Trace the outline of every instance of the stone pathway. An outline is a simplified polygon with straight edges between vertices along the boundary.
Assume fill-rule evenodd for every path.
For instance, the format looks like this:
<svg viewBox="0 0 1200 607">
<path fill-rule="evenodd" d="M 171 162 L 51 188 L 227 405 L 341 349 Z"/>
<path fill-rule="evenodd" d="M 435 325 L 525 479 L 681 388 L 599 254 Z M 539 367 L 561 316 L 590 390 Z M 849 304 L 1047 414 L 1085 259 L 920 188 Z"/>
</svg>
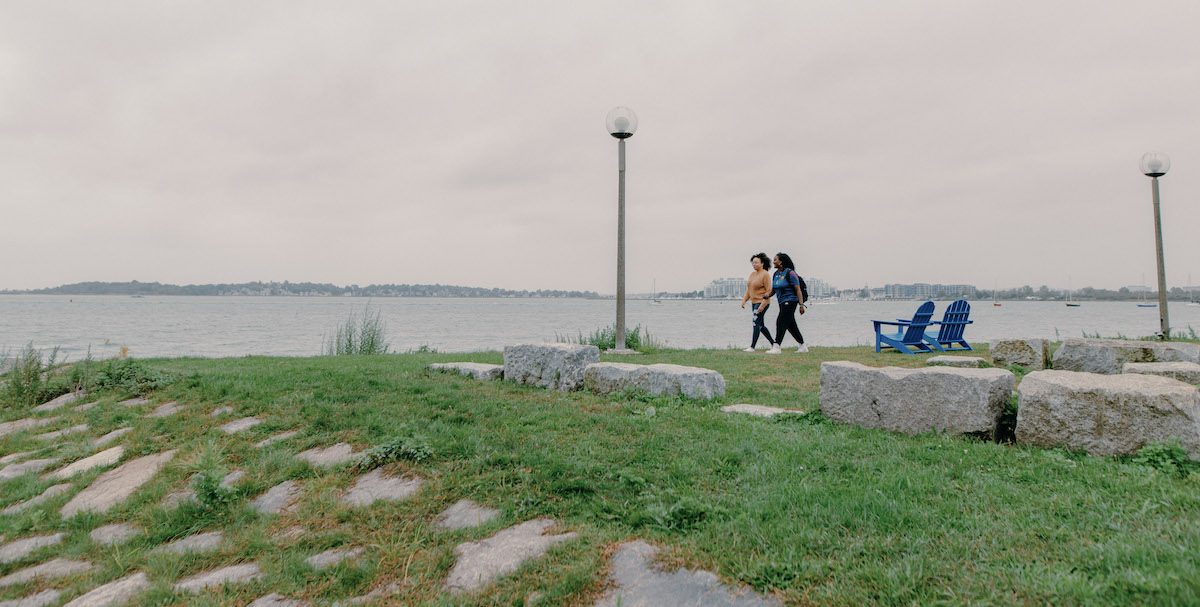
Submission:
<svg viewBox="0 0 1200 607">
<path fill-rule="evenodd" d="M 70 392 L 54 399 L 48 402 L 33 408 L 34 411 L 49 411 L 57 409 L 74 402 L 80 398 L 86 396 L 86 392 Z"/>
<path fill-rule="evenodd" d="M 151 553 L 168 553 L 181 554 L 189 552 L 202 553 L 216 550 L 224 539 L 222 531 L 213 531 L 189 536 L 158 547 L 152 550 Z"/>
<path fill-rule="evenodd" d="M 440 527 L 450 529 L 458 529 L 474 527 L 487 523 L 499 516 L 500 510 L 483 507 L 468 499 L 463 499 L 450 506 L 437 517 L 435 524 Z"/>
<path fill-rule="evenodd" d="M 288 439 L 298 434 L 299 430 L 293 430 L 284 432 L 274 435 L 255 444 L 255 448 L 262 448 L 274 443 Z"/>
<path fill-rule="evenodd" d="M 89 410 L 95 407 L 100 401 L 91 402 L 76 406 L 72 408 L 73 411 L 82 412 Z"/>
<path fill-rule="evenodd" d="M 151 418 L 163 418 L 174 414 L 186 408 L 186 406 L 178 405 L 176 401 L 170 401 L 160 405 L 152 412 L 145 417 Z"/>
<path fill-rule="evenodd" d="M 394 501 L 404 499 L 412 495 L 419 489 L 423 482 L 421 478 L 407 478 L 386 476 L 379 468 L 359 477 L 343 498 L 343 502 L 356 507 L 366 506 L 380 500 Z"/>
<path fill-rule="evenodd" d="M 111 545 L 123 542 L 136 536 L 144 535 L 144 531 L 125 523 L 116 523 L 107 525 L 94 529 L 89 535 L 91 539 L 97 543 L 104 545 Z"/>
<path fill-rule="evenodd" d="M 687 607 L 699 605 L 718 607 L 774 607 L 780 605 L 779 601 L 764 598 L 750 589 L 735 589 L 722 584 L 717 576 L 705 570 L 691 571 L 681 569 L 673 573 L 660 572 L 651 566 L 651 560 L 658 549 L 640 540 L 622 544 L 612 559 L 613 570 L 612 577 L 615 587 L 598 600 L 593 607 Z"/>
<path fill-rule="evenodd" d="M 33 438 L 40 440 L 52 440 L 71 434 L 86 432 L 90 427 L 86 424 L 80 424 L 78 425 L 69 427 L 65 429 L 56 431 L 49 432 L 37 435 Z"/>
<path fill-rule="evenodd" d="M 117 446 L 95 454 L 91 456 L 75 462 L 57 471 L 48 474 L 45 478 L 56 480 L 68 479 L 77 474 L 99 467 L 105 467 L 114 464 L 120 460 L 126 449 L 122 446 Z"/>
<path fill-rule="evenodd" d="M 219 429 L 228 434 L 232 434 L 246 430 L 255 426 L 263 422 L 255 417 L 247 417 L 232 421 L 219 427 Z"/>
<path fill-rule="evenodd" d="M 129 407 L 134 407 L 142 405 L 151 402 L 149 399 L 143 398 L 133 398 L 118 402 L 118 405 Z"/>
<path fill-rule="evenodd" d="M 769 418 L 782 413 L 803 414 L 805 411 L 759 405 L 747 404 L 736 404 L 722 407 L 720 410 L 727 413 L 740 413 Z"/>
<path fill-rule="evenodd" d="M 278 593 L 272 593 L 257 599 L 248 606 L 251 607 L 304 607 L 309 603 L 298 599 L 290 599 Z"/>
<path fill-rule="evenodd" d="M 9 465 L 0 470 L 0 482 L 16 478 L 31 472 L 39 472 L 46 468 L 56 464 L 61 461 L 61 458 L 42 458 Z"/>
<path fill-rule="evenodd" d="M 209 414 L 210 417 L 217 417 L 222 415 L 229 414 L 233 413 L 234 409 L 229 406 L 224 406 L 216 409 Z"/>
<path fill-rule="evenodd" d="M 150 586 L 149 576 L 143 572 L 138 572 L 102 585 L 67 603 L 64 607 L 116 607 L 125 604 Z"/>
<path fill-rule="evenodd" d="M 62 483 L 50 487 L 41 494 L 28 500 L 7 507 L 0 511 L 0 515 L 13 515 L 27 509 L 32 508 L 68 491 L 73 487 L 70 483 Z"/>
<path fill-rule="evenodd" d="M 295 500 L 300 496 L 302 492 L 299 486 L 293 481 L 288 480 L 273 487 L 265 493 L 254 500 L 251 505 L 256 511 L 266 514 L 275 514 L 285 511 L 289 511 L 294 505 Z"/>
<path fill-rule="evenodd" d="M 305 559 L 305 563 L 318 570 L 322 570 L 333 566 L 347 559 L 353 559 L 359 557 L 364 553 L 364 549 L 360 547 L 349 549 L 331 549 Z"/>
<path fill-rule="evenodd" d="M 10 454 L 0 457 L 0 466 L 6 465 L 33 454 L 37 452 L 33 451 L 24 451 Z"/>
<path fill-rule="evenodd" d="M 551 519 L 535 519 L 506 529 L 487 539 L 460 544 L 453 550 L 459 557 L 444 583 L 445 588 L 456 594 L 475 591 L 485 586 L 498 577 L 515 571 L 524 561 L 542 555 L 554 544 L 573 539 L 579 534 L 573 532 L 556 535 L 543 535 L 544 532 L 556 524 Z"/>
<path fill-rule="evenodd" d="M 43 419 L 33 418 L 28 418 L 7 422 L 0 423 L 0 437 L 26 430 L 45 426 L 53 423 L 57 421 L 62 417 L 57 417 L 41 418 Z"/>
<path fill-rule="evenodd" d="M 49 589 L 24 598 L 4 601 L 0 601 L 0 607 L 43 607 L 56 603 L 62 593 L 60 590 Z"/>
<path fill-rule="evenodd" d="M 174 590 L 182 592 L 198 592 L 205 589 L 235 583 L 244 583 L 262 578 L 260 569 L 257 563 L 244 564 L 225 567 L 201 573 L 187 578 L 174 585 Z"/>
<path fill-rule="evenodd" d="M 126 499 L 152 478 L 168 462 L 175 456 L 176 449 L 154 455 L 146 456 L 129 461 L 115 469 L 104 473 L 94 482 L 69 501 L 60 511 L 63 518 L 68 519 L 83 511 L 103 513 Z"/>
<path fill-rule="evenodd" d="M 106 445 L 116 439 L 132 430 L 132 427 L 123 427 L 108 433 L 94 440 L 91 444 L 95 447 L 101 447 Z"/>
<path fill-rule="evenodd" d="M 327 448 L 313 448 L 300 453 L 296 457 L 308 462 L 316 467 L 331 468 L 351 461 L 355 455 L 351 446 L 346 443 L 338 443 Z"/>
<path fill-rule="evenodd" d="M 56 558 L 44 563 L 23 569 L 4 577 L 0 577 L 0 588 L 6 587 L 31 581 L 38 578 L 57 578 L 90 571 L 95 567 L 87 561 L 73 561 L 60 558 Z"/>
<path fill-rule="evenodd" d="M 45 547 L 57 545 L 66 537 L 67 533 L 58 533 L 50 535 L 34 536 L 11 542 L 0 547 L 0 565 L 19 561 Z"/>
</svg>

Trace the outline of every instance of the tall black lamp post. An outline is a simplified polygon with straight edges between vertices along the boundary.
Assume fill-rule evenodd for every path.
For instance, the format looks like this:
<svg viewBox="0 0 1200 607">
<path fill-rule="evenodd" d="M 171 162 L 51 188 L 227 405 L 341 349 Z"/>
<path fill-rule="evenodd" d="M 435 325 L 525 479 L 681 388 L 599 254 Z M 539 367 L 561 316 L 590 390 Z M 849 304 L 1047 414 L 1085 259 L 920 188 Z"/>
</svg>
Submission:
<svg viewBox="0 0 1200 607">
<path fill-rule="evenodd" d="M 625 173 L 626 169 L 625 152 L 625 141 L 635 133 L 637 126 L 637 117 L 631 109 L 621 106 L 612 109 L 606 116 L 606 129 L 618 142 L 618 211 L 616 313 L 616 337 L 613 353 L 628 353 L 625 338 Z"/>
<path fill-rule="evenodd" d="M 1143 155 L 1140 165 L 1141 171 L 1151 178 L 1154 221 L 1156 242 L 1158 281 L 1158 291 L 1161 331 L 1161 338 L 1165 340 L 1169 339 L 1170 334 L 1162 233 L 1160 216 L 1159 185 L 1158 178 L 1166 174 L 1170 167 L 1170 159 L 1166 154 L 1150 152 Z"/>
</svg>

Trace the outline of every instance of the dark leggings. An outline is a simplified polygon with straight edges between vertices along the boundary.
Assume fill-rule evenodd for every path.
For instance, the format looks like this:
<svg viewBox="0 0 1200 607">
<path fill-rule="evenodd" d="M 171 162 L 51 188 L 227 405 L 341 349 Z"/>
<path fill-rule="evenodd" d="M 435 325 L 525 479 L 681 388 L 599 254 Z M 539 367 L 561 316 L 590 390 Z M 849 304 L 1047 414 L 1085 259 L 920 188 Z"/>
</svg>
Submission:
<svg viewBox="0 0 1200 607">
<path fill-rule="evenodd" d="M 795 315 L 799 302 L 780 302 L 776 326 L 777 346 L 781 343 L 787 332 L 790 332 L 800 345 L 804 345 L 804 340 L 796 322 Z"/>
<path fill-rule="evenodd" d="M 752 313 L 753 329 L 752 336 L 751 349 L 756 346 L 760 333 L 765 337 L 769 343 L 774 344 L 771 334 L 764 324 L 764 314 L 757 313 L 761 305 L 757 303 L 753 304 Z"/>
</svg>

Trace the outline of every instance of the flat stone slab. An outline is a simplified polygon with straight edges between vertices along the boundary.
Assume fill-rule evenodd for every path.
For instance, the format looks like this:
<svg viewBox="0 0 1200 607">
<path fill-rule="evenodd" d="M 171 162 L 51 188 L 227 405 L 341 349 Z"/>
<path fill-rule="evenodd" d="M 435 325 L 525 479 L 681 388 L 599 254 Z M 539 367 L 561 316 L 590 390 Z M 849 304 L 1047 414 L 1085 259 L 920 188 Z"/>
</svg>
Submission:
<svg viewBox="0 0 1200 607">
<path fill-rule="evenodd" d="M 82 412 L 87 411 L 95 407 L 100 401 L 93 401 L 91 402 L 76 406 L 72 408 L 73 411 Z"/>
<path fill-rule="evenodd" d="M 293 481 L 288 480 L 275 486 L 252 502 L 252 507 L 260 513 L 275 514 L 291 508 L 302 492 L 299 486 Z"/>
<path fill-rule="evenodd" d="M 222 531 L 213 531 L 189 536 L 155 548 L 150 552 L 157 553 L 167 552 L 177 554 L 181 554 L 189 552 L 200 553 L 216 550 L 224 540 Z"/>
<path fill-rule="evenodd" d="M 234 412 L 233 408 L 229 406 L 224 406 L 216 409 L 210 413 L 210 417 L 217 417 L 223 415 L 230 414 Z"/>
<path fill-rule="evenodd" d="M 62 577 L 90 571 L 95 567 L 88 561 L 74 561 L 60 558 L 56 558 L 35 566 L 29 567 L 0 578 L 0 588 L 25 583 L 38 578 L 49 579 Z"/>
<path fill-rule="evenodd" d="M 16 478 L 31 472 L 39 472 L 46 468 L 56 464 L 61 461 L 61 458 L 43 458 L 39 459 L 35 459 L 9 465 L 0 470 L 0 482 Z"/>
<path fill-rule="evenodd" d="M 100 586 L 77 598 L 67 603 L 64 607 L 116 607 L 125 604 L 150 586 L 149 576 L 143 572 L 138 572 Z"/>
<path fill-rule="evenodd" d="M 134 407 L 143 405 L 152 402 L 148 399 L 144 398 L 133 398 L 125 400 L 119 402 L 118 405 L 129 407 Z"/>
<path fill-rule="evenodd" d="M 246 430 L 255 426 L 262 422 L 255 417 L 247 417 L 232 421 L 219 427 L 219 429 L 228 434 L 232 434 Z"/>
<path fill-rule="evenodd" d="M 48 402 L 33 408 L 34 411 L 49 411 L 57 409 L 72 403 L 81 398 L 86 396 L 86 392 L 70 392 L 54 399 Z"/>
<path fill-rule="evenodd" d="M 80 424 L 64 429 L 45 433 L 37 435 L 34 438 L 41 440 L 51 440 L 72 434 L 86 432 L 90 427 L 86 424 Z"/>
<path fill-rule="evenodd" d="M 459 557 L 444 583 L 445 588 L 456 594 L 475 591 L 487 585 L 500 576 L 513 572 L 525 561 L 540 556 L 555 544 L 576 538 L 578 534 L 573 532 L 556 535 L 542 535 L 556 523 L 549 519 L 534 519 L 506 529 L 487 539 L 460 544 L 453 550 Z"/>
<path fill-rule="evenodd" d="M 1172 362 L 1138 363 L 1130 362 L 1124 364 L 1122 370 L 1123 374 L 1144 374 L 1168 377 L 1194 385 L 1200 386 L 1200 364 L 1188 362 Z"/>
<path fill-rule="evenodd" d="M 54 534 L 29 537 L 0 546 L 0 565 L 19 561 L 42 548 L 59 544 L 66 537 L 67 533 L 58 533 Z"/>
<path fill-rule="evenodd" d="M 0 515 L 11 515 L 16 514 L 27 509 L 35 507 L 59 495 L 66 493 L 72 488 L 72 484 L 68 483 L 63 483 L 49 487 L 41 494 L 28 500 L 7 507 L 0 511 Z"/>
<path fill-rule="evenodd" d="M 0 607 L 43 607 L 56 603 L 62 594 L 61 590 L 50 589 L 19 599 L 0 601 Z"/>
<path fill-rule="evenodd" d="M 6 465 L 21 459 L 30 455 L 33 455 L 37 451 L 24 451 L 10 454 L 0 457 L 0 466 Z"/>
<path fill-rule="evenodd" d="M 673 573 L 660 571 L 652 565 L 652 559 L 658 549 L 640 540 L 621 544 L 612 558 L 612 580 L 615 586 L 595 603 L 593 607 L 689 607 L 702 605 L 706 607 L 774 607 L 781 605 L 777 600 L 763 597 L 749 588 L 732 588 L 723 584 L 715 574 L 704 570 L 690 571 L 681 568 Z"/>
<path fill-rule="evenodd" d="M 235 470 L 226 475 L 219 484 L 220 487 L 229 489 L 241 481 L 246 476 L 246 472 L 239 470 Z"/>
<path fill-rule="evenodd" d="M 322 570 L 336 565 L 344 560 L 356 558 L 360 556 L 364 553 L 364 549 L 359 547 L 348 549 L 331 549 L 305 559 L 305 563 L 318 570 Z"/>
<path fill-rule="evenodd" d="M 186 578 L 175 585 L 174 590 L 182 592 L 198 592 L 205 589 L 230 584 L 250 582 L 261 578 L 260 568 L 255 562 L 216 569 Z"/>
<path fill-rule="evenodd" d="M 132 427 L 123 427 L 112 431 L 92 441 L 92 445 L 95 447 L 102 447 L 112 442 L 132 430 Z"/>
<path fill-rule="evenodd" d="M 820 370 L 820 406 L 822 413 L 831 419 L 844 423 L 911 434 L 918 434 L 934 431 L 956 434 L 974 434 L 994 436 L 1001 414 L 1010 402 L 1015 380 L 1013 373 L 1003 369 L 970 369 L 937 366 L 915 369 L 891 367 L 874 368 L 850 361 L 822 362 Z"/>
<path fill-rule="evenodd" d="M 802 414 L 806 412 L 798 410 L 758 405 L 750 404 L 735 404 L 722 407 L 720 411 L 728 413 L 740 413 L 769 418 L 779 414 Z"/>
<path fill-rule="evenodd" d="M 170 401 L 157 406 L 154 411 L 146 416 L 150 418 L 163 418 L 174 414 L 184 409 L 187 406 L 180 405 L 175 401 Z"/>
<path fill-rule="evenodd" d="M 343 502 L 353 506 L 366 506 L 380 500 L 392 501 L 405 499 L 415 493 L 423 483 L 422 479 L 416 478 L 386 476 L 379 468 L 359 477 L 343 498 Z"/>
<path fill-rule="evenodd" d="M 26 418 L 13 421 L 0 423 L 0 437 L 2 437 L 18 432 L 30 429 L 42 427 L 53 423 L 62 418 L 57 416 L 46 418 Z"/>
<path fill-rule="evenodd" d="M 364 595 L 333 603 L 334 607 L 348 605 L 359 605 L 368 603 L 368 602 L 390 596 L 399 592 L 404 586 L 399 582 L 393 582 L 380 587 L 376 588 Z"/>
<path fill-rule="evenodd" d="M 501 515 L 499 510 L 482 506 L 468 499 L 462 499 L 446 509 L 435 520 L 436 526 L 448 529 L 459 529 L 475 527 L 487 523 Z"/>
<path fill-rule="evenodd" d="M 584 371 L 588 365 L 599 361 L 599 349 L 595 346 L 590 346 L 554 343 L 523 344 L 504 347 L 503 378 L 508 381 L 563 391 L 573 391 L 582 389 L 584 385 Z"/>
<path fill-rule="evenodd" d="M 1133 362 L 1147 363 L 1152 362 L 1185 362 L 1200 363 L 1200 344 L 1189 343 L 1104 339 L 1090 339 L 1068 338 L 1056 351 L 1053 357 L 1053 369 L 1059 370 L 1105 374 L 1122 374 L 1124 363 Z"/>
<path fill-rule="evenodd" d="M 195 491 L 189 488 L 179 491 L 172 492 L 167 494 L 160 503 L 161 507 L 168 510 L 173 510 L 178 508 L 185 503 L 198 503 Z"/>
<path fill-rule="evenodd" d="M 601 395 L 632 389 L 638 389 L 654 395 L 680 395 L 702 400 L 724 397 L 725 391 L 725 380 L 718 372 L 702 368 L 668 364 L 639 365 L 627 363 L 594 363 L 587 366 L 584 373 L 584 384 L 590 390 Z"/>
<path fill-rule="evenodd" d="M 89 534 L 91 539 L 97 543 L 104 545 L 112 545 L 117 543 L 121 543 L 136 536 L 144 535 L 144 531 L 129 524 L 120 523 L 106 525 L 95 529 Z"/>
<path fill-rule="evenodd" d="M 1018 443 L 1086 451 L 1092 455 L 1133 454 L 1149 442 L 1164 441 L 1176 436 L 1192 458 L 1200 458 L 1200 392 L 1196 387 L 1171 378 L 1134 374 L 1112 375 L 1050 370 L 1033 372 L 1025 376 L 1017 390 L 1019 400 L 1015 438 Z"/>
<path fill-rule="evenodd" d="M 989 354 L 995 366 L 1004 367 L 1015 365 L 1032 370 L 1041 370 L 1050 366 L 1049 341 L 1041 338 L 1008 338 L 989 341 Z"/>
<path fill-rule="evenodd" d="M 430 370 L 456 373 L 482 381 L 503 379 L 504 366 L 501 365 L 466 362 L 455 362 L 451 363 L 435 363 L 428 365 Z"/>
<path fill-rule="evenodd" d="M 118 462 L 125 452 L 124 446 L 116 446 L 75 462 L 47 475 L 47 478 L 57 480 L 68 479 L 77 474 L 99 467 L 104 467 L 112 465 Z"/>
<path fill-rule="evenodd" d="M 310 603 L 297 599 L 290 599 L 278 593 L 271 593 L 261 597 L 250 603 L 249 607 L 304 607 Z"/>
<path fill-rule="evenodd" d="M 925 361 L 927 365 L 943 365 L 952 367 L 967 368 L 979 368 L 984 366 L 987 362 L 981 357 L 940 355 L 927 358 Z"/>
<path fill-rule="evenodd" d="M 276 442 L 286 440 L 298 434 L 299 430 L 293 430 L 276 434 L 255 444 L 255 447 L 260 448 L 265 447 Z"/>
<path fill-rule="evenodd" d="M 330 468 L 349 462 L 354 459 L 355 455 L 351 446 L 346 443 L 338 443 L 334 445 L 326 448 L 315 448 L 299 453 L 296 457 L 308 462 L 317 467 Z"/>
<path fill-rule="evenodd" d="M 137 458 L 103 474 L 99 478 L 69 501 L 60 511 L 63 518 L 68 519 L 83 511 L 103 513 L 128 498 L 155 475 L 162 467 L 174 457 L 176 450 L 170 450 L 158 454 Z"/>
</svg>

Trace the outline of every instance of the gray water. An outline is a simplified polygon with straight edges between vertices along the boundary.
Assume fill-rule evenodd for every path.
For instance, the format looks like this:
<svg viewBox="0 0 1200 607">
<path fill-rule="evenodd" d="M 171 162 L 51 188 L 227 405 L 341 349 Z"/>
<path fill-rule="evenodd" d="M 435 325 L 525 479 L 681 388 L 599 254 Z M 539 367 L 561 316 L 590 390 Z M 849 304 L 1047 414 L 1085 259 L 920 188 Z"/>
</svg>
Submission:
<svg viewBox="0 0 1200 607">
<path fill-rule="evenodd" d="M 304 356 L 320 354 L 324 337 L 342 323 L 352 311 L 361 312 L 367 301 L 360 298 L 302 297 L 169 297 L 0 295 L 0 353 L 15 353 L 31 342 L 38 348 L 58 347 L 71 361 L 84 357 L 89 349 L 96 359 L 116 355 L 124 345 L 133 357 L 219 357 L 253 355 Z M 558 335 L 575 337 L 615 323 L 614 300 L 553 299 L 487 299 L 379 298 L 369 301 L 387 324 L 391 350 L 404 352 L 425 346 L 443 352 L 498 350 L 509 344 L 555 340 Z M 970 342 L 985 342 L 992 338 L 1019 336 L 1058 339 L 1096 333 L 1107 336 L 1137 337 L 1154 334 L 1159 327 L 1158 308 L 1139 308 L 1132 302 L 1085 303 L 1072 309 L 1059 302 L 1004 302 L 999 308 L 983 300 L 974 304 L 966 336 Z M 741 309 L 738 301 L 665 301 L 660 305 L 637 299 L 627 303 L 627 325 L 640 325 L 666 346 L 678 348 L 745 348 L 749 342 L 749 311 Z M 872 319 L 890 320 L 911 317 L 919 301 L 867 301 L 814 304 L 798 321 L 808 343 L 817 346 L 874 345 Z M 1173 330 L 1200 329 L 1200 306 L 1172 302 L 1170 311 Z M 937 302 L 936 320 L 950 302 Z M 768 327 L 774 330 L 774 307 L 768 313 Z"/>
</svg>

